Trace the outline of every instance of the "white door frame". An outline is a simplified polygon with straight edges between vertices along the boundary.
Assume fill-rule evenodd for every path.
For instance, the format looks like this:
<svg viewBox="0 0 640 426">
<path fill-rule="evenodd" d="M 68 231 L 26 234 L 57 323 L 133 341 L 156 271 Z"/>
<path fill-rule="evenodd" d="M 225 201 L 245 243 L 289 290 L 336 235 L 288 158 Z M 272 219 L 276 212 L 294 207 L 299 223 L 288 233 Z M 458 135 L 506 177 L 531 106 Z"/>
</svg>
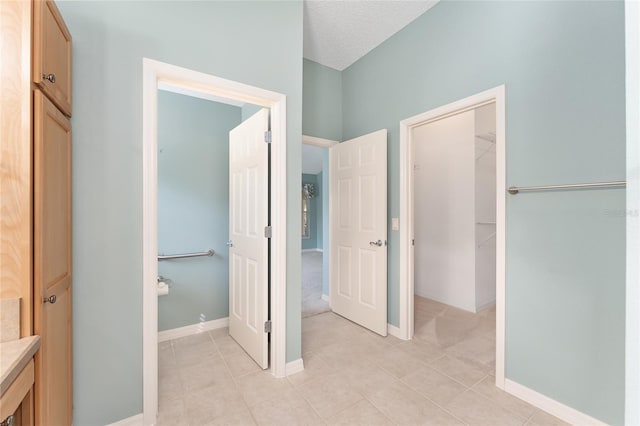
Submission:
<svg viewBox="0 0 640 426">
<path fill-rule="evenodd" d="M 143 149 L 142 153 L 143 169 L 143 277 L 142 281 L 143 309 L 143 425 L 151 425 L 156 422 L 158 403 L 158 352 L 158 338 L 157 319 L 158 305 L 156 288 L 158 244 L 157 239 L 157 160 L 158 84 L 180 90 L 226 98 L 270 108 L 272 140 L 271 145 L 271 224 L 272 228 L 271 249 L 271 320 L 272 324 L 270 361 L 272 374 L 277 377 L 285 377 L 286 353 L 286 251 L 287 226 L 286 209 L 287 205 L 286 180 L 286 95 L 149 59 L 143 57 Z"/>
<path fill-rule="evenodd" d="M 627 199 L 627 232 L 626 287 L 626 384 L 625 424 L 640 424 L 640 370 L 640 339 L 638 335 L 640 327 L 640 219 L 637 214 L 640 209 L 640 162 L 640 122 L 638 118 L 640 114 L 640 2 L 634 1 L 625 1 L 626 79 L 626 105 L 627 187 L 626 191 Z"/>
<path fill-rule="evenodd" d="M 494 102 L 496 106 L 496 184 L 497 190 L 496 231 L 496 385 L 503 390 L 505 379 L 505 361 L 504 357 L 505 339 L 505 244 L 506 218 L 505 214 L 506 188 L 505 123 L 505 86 L 501 85 L 458 101 L 436 108 L 401 121 L 400 128 L 400 275 L 400 338 L 407 340 L 412 339 L 414 332 L 414 259 L 412 243 L 414 230 L 413 201 L 414 197 L 413 168 L 412 129 L 416 127 Z"/>
</svg>

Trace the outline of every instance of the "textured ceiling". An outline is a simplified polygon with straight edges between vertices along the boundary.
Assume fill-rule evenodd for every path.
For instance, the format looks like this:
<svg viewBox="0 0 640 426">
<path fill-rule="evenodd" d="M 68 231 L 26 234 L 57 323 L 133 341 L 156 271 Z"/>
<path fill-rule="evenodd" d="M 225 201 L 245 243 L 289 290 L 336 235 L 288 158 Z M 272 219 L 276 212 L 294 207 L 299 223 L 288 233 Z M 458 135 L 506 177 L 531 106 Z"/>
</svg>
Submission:
<svg viewBox="0 0 640 426">
<path fill-rule="evenodd" d="M 304 57 L 337 70 L 342 71 L 397 32 L 437 3 L 437 0 L 304 0 Z"/>
</svg>

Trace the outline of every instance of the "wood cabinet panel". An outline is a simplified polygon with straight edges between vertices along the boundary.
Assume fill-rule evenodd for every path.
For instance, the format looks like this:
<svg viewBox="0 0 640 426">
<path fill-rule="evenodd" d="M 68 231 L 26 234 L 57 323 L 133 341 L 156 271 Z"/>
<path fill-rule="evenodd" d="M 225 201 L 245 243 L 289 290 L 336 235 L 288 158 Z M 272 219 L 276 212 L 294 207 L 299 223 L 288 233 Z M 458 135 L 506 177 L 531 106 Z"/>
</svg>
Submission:
<svg viewBox="0 0 640 426">
<path fill-rule="evenodd" d="M 20 335 L 24 337 L 32 334 L 32 229 L 31 225 L 32 211 L 32 190 L 31 101 L 31 21 L 32 3 L 27 1 L 0 1 L 0 51 L 2 55 L 0 62 L 0 159 L 1 163 L 0 196 L 0 298 L 21 297 L 21 328 Z"/>
<path fill-rule="evenodd" d="M 71 267 L 71 127 L 69 121 L 46 96 L 36 89 L 34 93 L 34 331 L 41 336 L 41 349 L 36 355 L 36 424 L 71 425 L 72 389 Z"/>
<path fill-rule="evenodd" d="M 33 56 L 33 80 L 41 89 L 67 116 L 71 116 L 71 58 L 72 54 L 71 47 L 71 36 L 57 7 L 53 1 L 45 0 L 35 0 L 33 18 L 34 25 Z"/>
</svg>

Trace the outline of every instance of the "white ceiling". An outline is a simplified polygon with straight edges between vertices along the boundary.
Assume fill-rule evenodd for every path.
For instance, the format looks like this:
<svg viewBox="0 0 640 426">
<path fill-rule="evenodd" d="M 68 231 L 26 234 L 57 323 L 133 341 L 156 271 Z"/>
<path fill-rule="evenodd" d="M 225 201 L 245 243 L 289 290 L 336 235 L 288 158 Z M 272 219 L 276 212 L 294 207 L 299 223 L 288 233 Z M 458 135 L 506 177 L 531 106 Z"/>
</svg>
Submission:
<svg viewBox="0 0 640 426">
<path fill-rule="evenodd" d="M 302 144 L 302 173 L 307 174 L 317 174 L 322 172 L 323 158 L 323 151 L 328 148 L 324 148 L 306 144 Z"/>
<path fill-rule="evenodd" d="M 404 27 L 437 3 L 437 0 L 304 0 L 304 57 L 337 70 L 342 71 Z"/>
</svg>

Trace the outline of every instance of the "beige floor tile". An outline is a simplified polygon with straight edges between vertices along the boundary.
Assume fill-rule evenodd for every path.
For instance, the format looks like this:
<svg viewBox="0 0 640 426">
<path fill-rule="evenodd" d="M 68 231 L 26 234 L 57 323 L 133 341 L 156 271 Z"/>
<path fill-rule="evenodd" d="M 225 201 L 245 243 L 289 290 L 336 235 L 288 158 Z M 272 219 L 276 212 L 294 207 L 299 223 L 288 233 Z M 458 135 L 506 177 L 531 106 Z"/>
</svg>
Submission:
<svg viewBox="0 0 640 426">
<path fill-rule="evenodd" d="M 495 386 L 495 377 L 490 376 L 474 386 L 472 390 L 491 400 L 501 406 L 525 418 L 531 417 L 537 410 L 535 407 L 520 399 L 501 390 Z"/>
<path fill-rule="evenodd" d="M 215 330 L 210 330 L 209 333 L 213 340 L 215 341 L 222 338 L 230 336 L 229 335 L 229 331 L 228 327 L 223 327 L 225 328 L 213 329 Z"/>
<path fill-rule="evenodd" d="M 242 348 L 232 337 L 228 336 L 221 336 L 215 340 L 215 344 L 217 347 L 219 352 L 224 356 L 226 356 L 234 353 L 243 352 Z"/>
<path fill-rule="evenodd" d="M 220 357 L 216 346 L 208 332 L 202 332 L 194 335 L 172 340 L 171 340 L 176 365 L 181 368 L 195 365 L 215 359 Z"/>
<path fill-rule="evenodd" d="M 415 338 L 409 341 L 404 341 L 396 347 L 423 362 L 429 362 L 439 358 L 445 354 L 442 349 L 433 343 L 421 340 L 419 338 Z"/>
<path fill-rule="evenodd" d="M 355 404 L 341 411 L 327 420 L 327 424 L 329 425 L 374 426 L 380 426 L 393 425 L 393 423 L 388 419 L 367 400 L 361 400 Z"/>
<path fill-rule="evenodd" d="M 569 426 L 569 424 L 554 416 L 541 410 L 537 410 L 529 420 L 526 424 L 529 426 Z"/>
<path fill-rule="evenodd" d="M 347 378 L 352 388 L 363 396 L 367 397 L 373 394 L 379 389 L 399 380 L 391 374 L 369 360 L 362 360 L 360 364 L 351 368 L 340 371 L 340 374 Z"/>
<path fill-rule="evenodd" d="M 344 342 L 340 341 L 326 346 L 318 350 L 317 355 L 331 368 L 337 371 L 343 369 L 354 367 L 360 364 L 365 356 L 364 348 L 359 345 L 354 345 L 348 342 Z"/>
<path fill-rule="evenodd" d="M 425 324 L 416 325 L 414 331 L 415 336 L 420 339 L 428 341 L 437 345 L 442 348 L 447 348 L 461 342 L 476 325 L 464 321 L 460 319 L 454 319 L 449 317 L 439 316 Z"/>
<path fill-rule="evenodd" d="M 400 425 L 463 425 L 461 422 L 404 384 L 397 382 L 381 389 L 372 396 L 368 398 L 371 403 L 388 418 L 393 422 Z"/>
<path fill-rule="evenodd" d="M 304 384 L 298 387 L 304 397 L 321 417 L 325 419 L 329 418 L 337 413 L 362 399 L 362 395 L 355 391 L 351 386 L 348 380 L 340 373 L 336 373 Z"/>
<path fill-rule="evenodd" d="M 170 402 L 181 398 L 183 394 L 183 388 L 179 370 L 175 369 L 158 376 L 158 401 L 160 406 L 170 403 Z"/>
<path fill-rule="evenodd" d="M 272 400 L 276 398 L 280 395 L 292 389 L 294 389 L 286 378 L 274 378 L 270 371 L 260 371 L 243 376 L 236 379 L 236 384 L 248 406 L 251 407 L 262 402 Z"/>
<path fill-rule="evenodd" d="M 307 333 L 313 330 L 333 328 L 337 328 L 348 325 L 350 322 L 336 314 L 329 312 L 325 313 L 308 317 L 302 319 L 302 323 L 301 324 L 303 333 Z"/>
<path fill-rule="evenodd" d="M 309 381 L 322 377 L 335 372 L 335 370 L 329 367 L 322 359 L 312 352 L 308 352 L 303 355 L 304 370 L 300 372 L 287 377 L 290 382 L 295 386 L 298 386 Z"/>
<path fill-rule="evenodd" d="M 184 399 L 185 407 L 185 411 L 191 425 L 202 425 L 211 422 L 217 418 L 228 416 L 248 409 L 241 395 L 232 383 L 230 386 L 214 386 L 197 390 L 186 394 Z"/>
<path fill-rule="evenodd" d="M 203 363 L 193 366 L 182 368 L 179 370 L 183 388 L 185 393 L 191 392 L 197 390 L 214 386 L 226 387 L 233 386 L 233 378 L 221 358 L 210 362 Z"/>
<path fill-rule="evenodd" d="M 395 377 L 399 378 L 419 369 L 425 364 L 416 357 L 412 356 L 396 347 L 391 347 L 386 350 L 376 355 L 369 357 L 373 362 Z"/>
<path fill-rule="evenodd" d="M 166 404 L 160 404 L 159 407 L 156 426 L 170 426 L 177 425 L 184 426 L 188 425 L 188 420 L 185 414 L 184 401 L 181 397 L 180 399 L 174 400 Z"/>
<path fill-rule="evenodd" d="M 248 408 L 244 408 L 232 414 L 225 416 L 219 417 L 203 425 L 204 426 L 248 426 L 256 424 Z M 198 426 L 196 425 L 189 425 L 192 426 Z"/>
<path fill-rule="evenodd" d="M 403 377 L 401 380 L 411 388 L 431 400 L 442 406 L 446 405 L 459 395 L 465 392 L 467 388 L 454 380 L 427 366 L 423 367 Z"/>
<path fill-rule="evenodd" d="M 229 354 L 223 358 L 224 359 L 233 377 L 239 377 L 247 374 L 253 372 L 259 371 L 262 369 L 255 362 L 252 358 L 244 352 L 240 352 Z"/>
<path fill-rule="evenodd" d="M 470 387 L 476 384 L 486 376 L 487 373 L 470 364 L 452 357 L 446 355 L 428 364 L 432 367 L 442 373 L 452 378 L 465 386 Z"/>
<path fill-rule="evenodd" d="M 494 403 L 472 391 L 467 391 L 452 400 L 446 407 L 450 412 L 468 424 L 482 426 L 511 426 L 524 425 L 526 419 Z"/>
<path fill-rule="evenodd" d="M 471 360 L 484 364 L 495 364 L 495 355 L 496 351 L 495 342 L 480 336 L 475 336 L 463 340 L 445 350 L 447 353 L 460 359 Z"/>
<path fill-rule="evenodd" d="M 172 340 L 173 346 L 175 348 L 186 348 L 201 345 L 205 343 L 210 343 L 214 342 L 208 332 L 203 332 L 192 335 Z"/>
<path fill-rule="evenodd" d="M 173 348 L 170 341 L 168 342 L 163 342 L 158 345 L 158 366 L 159 376 L 169 373 L 177 368 L 176 358 L 175 357 Z"/>
<path fill-rule="evenodd" d="M 254 418 L 258 425 L 323 425 L 325 424 L 313 409 L 301 395 L 296 390 L 292 390 L 280 395 L 277 399 L 260 403 L 250 408 Z"/>
</svg>

